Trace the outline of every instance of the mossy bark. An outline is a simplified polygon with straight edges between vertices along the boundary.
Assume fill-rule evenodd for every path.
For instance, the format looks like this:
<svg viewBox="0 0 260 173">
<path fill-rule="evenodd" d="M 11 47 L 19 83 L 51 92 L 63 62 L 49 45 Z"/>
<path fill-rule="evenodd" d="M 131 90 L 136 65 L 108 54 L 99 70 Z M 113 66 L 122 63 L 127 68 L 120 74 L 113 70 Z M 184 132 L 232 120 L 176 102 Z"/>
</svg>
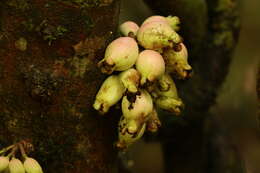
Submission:
<svg viewBox="0 0 260 173">
<path fill-rule="evenodd" d="M 95 65 L 102 57 L 105 47 L 113 38 L 116 31 L 119 13 L 119 0 L 98 0 L 93 6 L 92 1 L 81 1 L 39 0 L 1 0 L 0 5 L 0 124 L 0 148 L 22 140 L 30 142 L 34 147 L 34 152 L 28 154 L 38 160 L 46 173 L 62 172 L 67 173 L 97 173 L 116 172 L 116 152 L 112 144 L 116 139 L 116 123 L 119 116 L 111 115 L 102 118 L 93 110 L 92 105 L 97 91 L 104 77 Z"/>
<path fill-rule="evenodd" d="M 154 11 L 158 15 L 175 15 L 181 18 L 181 29 L 180 34 L 184 37 L 184 42 L 187 46 L 189 51 L 189 60 L 194 70 L 194 75 L 189 81 L 176 81 L 179 94 L 185 104 L 185 109 L 182 118 L 169 118 L 170 115 L 163 117 L 163 126 L 160 135 L 165 150 L 166 172 L 215 172 L 208 169 L 207 163 L 214 164 L 220 160 L 227 163 L 223 169 L 214 169 L 223 172 L 237 172 L 239 157 L 232 152 L 227 152 L 230 151 L 225 149 L 226 155 L 221 155 L 222 158 L 216 158 L 208 152 L 218 155 L 218 151 L 224 151 L 220 149 L 216 151 L 216 140 L 211 140 L 215 137 L 210 134 L 217 136 L 226 136 L 222 134 L 215 134 L 221 131 L 220 129 L 215 129 L 216 133 L 214 132 L 214 127 L 210 126 L 209 133 L 205 134 L 204 129 L 204 125 L 205 119 L 209 116 L 208 111 L 210 107 L 214 104 L 218 90 L 223 82 L 228 71 L 230 62 L 232 58 L 232 54 L 237 43 L 240 27 L 240 0 L 159 0 L 144 0 Z M 234 162 L 224 159 L 229 156 L 235 158 Z M 214 148 L 214 152 L 206 150 L 210 148 Z M 205 147 L 205 143 L 212 145 Z M 228 136 L 223 138 L 228 139 Z M 216 127 L 221 128 L 221 126 Z"/>
</svg>

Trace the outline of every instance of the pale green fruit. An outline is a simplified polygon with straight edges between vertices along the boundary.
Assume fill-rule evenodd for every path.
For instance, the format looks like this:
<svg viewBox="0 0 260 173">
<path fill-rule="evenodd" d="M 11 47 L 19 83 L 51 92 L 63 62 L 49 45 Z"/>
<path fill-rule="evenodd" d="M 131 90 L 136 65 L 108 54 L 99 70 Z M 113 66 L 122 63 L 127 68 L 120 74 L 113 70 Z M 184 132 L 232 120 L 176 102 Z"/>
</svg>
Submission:
<svg viewBox="0 0 260 173">
<path fill-rule="evenodd" d="M 123 116 L 122 116 L 119 122 L 119 126 L 120 130 L 122 133 L 126 133 L 126 132 L 130 134 L 132 134 L 136 133 L 141 126 L 140 127 L 140 122 L 139 124 L 135 121 L 137 120 L 131 119 L 127 119 Z"/>
<path fill-rule="evenodd" d="M 163 97 L 159 97 L 155 102 L 158 107 L 165 110 L 170 112 L 176 115 L 180 115 L 182 111 L 184 106 L 181 100 L 177 100 L 173 98 L 169 97 L 165 97 L 161 96 Z"/>
<path fill-rule="evenodd" d="M 154 109 L 150 116 L 149 120 L 148 118 L 146 129 L 151 132 L 157 132 L 158 130 L 161 126 L 161 122 L 158 116 L 158 114 L 156 110 Z"/>
<path fill-rule="evenodd" d="M 40 165 L 35 159 L 27 157 L 24 162 L 24 167 L 27 173 L 43 173 L 43 171 Z"/>
<path fill-rule="evenodd" d="M 149 22 L 141 26 L 137 33 L 137 39 L 139 44 L 146 49 L 156 50 L 160 51 L 164 48 L 170 47 L 171 48 L 178 44 L 182 42 L 182 38 L 174 31 L 168 23 L 160 21 L 156 21 L 152 22 Z"/>
<path fill-rule="evenodd" d="M 119 26 L 120 33 L 124 36 L 125 36 L 134 37 L 132 38 L 136 37 L 137 32 L 139 28 L 139 27 L 135 22 L 129 21 L 127 21 L 125 22 Z"/>
<path fill-rule="evenodd" d="M 136 95 L 135 98 L 135 100 L 128 100 L 127 96 L 124 96 L 122 100 L 122 106 L 121 104 L 123 115 L 127 120 L 128 121 L 135 120 L 135 121 L 137 124 L 138 128 L 145 122 L 149 119 L 149 116 L 153 109 L 153 103 L 152 98 L 148 92 L 144 90 L 140 90 L 140 95 Z"/>
<path fill-rule="evenodd" d="M 148 79 L 149 82 L 152 82 L 159 78 L 164 74 L 165 70 L 165 63 L 163 58 L 158 52 L 151 50 L 143 50 L 139 55 L 136 64 L 136 68 L 141 74 L 141 85 L 144 85 Z"/>
<path fill-rule="evenodd" d="M 96 97 L 95 101 L 93 105 L 94 109 L 98 110 L 99 112 L 103 114 L 107 112 L 111 106 L 115 105 L 122 97 L 126 89 L 125 88 L 123 84 L 120 80 L 118 76 L 114 75 L 110 76 L 109 76 L 103 83 L 96 96 Z"/>
<path fill-rule="evenodd" d="M 139 52 L 138 46 L 136 42 L 133 38 L 127 37 L 120 37 L 110 43 L 106 49 L 105 53 L 105 57 L 98 64 L 98 65 L 103 73 L 111 74 L 114 71 L 123 71 L 128 69 L 132 67 L 135 63 L 137 59 Z"/>
<path fill-rule="evenodd" d="M 13 157 L 9 163 L 9 169 L 10 173 L 25 173 L 25 171 L 24 167 L 22 163 L 19 159 L 14 158 Z"/>
<path fill-rule="evenodd" d="M 119 76 L 119 77 L 122 82 L 124 86 L 128 91 L 132 93 L 136 93 L 138 91 L 138 87 L 140 83 L 140 78 L 141 78 L 140 74 L 136 69 L 132 68 L 130 69 L 129 69 L 125 71 L 120 73 Z"/>
<path fill-rule="evenodd" d="M 9 162 L 9 157 L 7 157 L 1 156 L 0 159 L 0 172 L 5 170 L 8 166 Z"/>
<path fill-rule="evenodd" d="M 180 51 L 176 51 L 173 49 L 166 49 L 163 53 L 163 57 L 166 63 L 166 71 L 171 72 L 169 73 L 174 73 L 175 77 L 181 79 L 186 79 L 191 77 L 192 71 L 192 67 L 189 65 L 188 60 L 188 53 L 187 49 L 183 43 L 181 43 L 180 46 L 181 46 Z"/>
<path fill-rule="evenodd" d="M 179 28 L 180 21 L 179 17 L 175 16 L 167 16 L 169 17 L 160 16 L 156 15 L 158 16 L 153 16 L 149 17 L 144 21 L 142 25 L 143 25 L 150 22 L 165 22 L 170 25 L 173 30 L 178 31 L 179 31 L 180 27 Z"/>
<path fill-rule="evenodd" d="M 122 116 L 119 123 L 118 132 L 118 141 L 116 145 L 119 149 L 123 150 L 128 148 L 131 145 L 140 139 L 143 135 L 145 131 L 146 127 L 146 123 L 143 124 L 139 130 L 135 133 L 130 133 L 127 131 L 126 131 L 124 127 L 125 127 L 126 123 L 127 120 Z"/>
<path fill-rule="evenodd" d="M 158 85 L 153 94 L 156 105 L 162 109 L 166 110 L 175 114 L 178 115 L 180 114 L 184 106 L 184 105 L 181 99 L 179 98 L 176 86 L 169 74 L 165 73 L 158 81 Z"/>
<path fill-rule="evenodd" d="M 171 97 L 175 99 L 179 99 L 178 92 L 174 81 L 171 76 L 167 73 L 164 73 L 158 81 L 157 86 L 157 87 L 156 91 L 158 95 L 166 97 Z"/>
</svg>

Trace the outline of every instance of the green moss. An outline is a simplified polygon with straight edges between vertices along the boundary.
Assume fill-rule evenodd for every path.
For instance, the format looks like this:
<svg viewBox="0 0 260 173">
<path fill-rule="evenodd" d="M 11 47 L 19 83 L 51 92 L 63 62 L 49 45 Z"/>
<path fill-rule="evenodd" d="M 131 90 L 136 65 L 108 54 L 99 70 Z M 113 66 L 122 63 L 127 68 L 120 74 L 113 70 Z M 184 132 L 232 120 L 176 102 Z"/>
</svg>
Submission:
<svg viewBox="0 0 260 173">
<path fill-rule="evenodd" d="M 66 32 L 68 32 L 68 29 L 63 26 L 59 25 L 56 27 L 50 24 L 49 24 L 47 20 L 43 20 L 40 24 L 40 25 L 35 28 L 35 32 L 36 30 L 41 36 L 42 34 L 43 39 L 49 42 L 47 43 L 50 45 L 51 45 L 53 41 L 58 39 L 59 38 L 63 37 Z"/>
<path fill-rule="evenodd" d="M 30 8 L 30 4 L 29 4 L 28 0 L 8 0 L 7 2 L 7 6 L 8 4 L 9 6 L 14 8 L 16 9 L 23 10 L 23 11 L 28 9 Z"/>
<path fill-rule="evenodd" d="M 23 27 L 28 31 L 30 32 L 33 31 L 33 30 L 35 27 L 33 23 L 32 19 L 29 19 L 29 20 L 22 22 Z"/>
</svg>

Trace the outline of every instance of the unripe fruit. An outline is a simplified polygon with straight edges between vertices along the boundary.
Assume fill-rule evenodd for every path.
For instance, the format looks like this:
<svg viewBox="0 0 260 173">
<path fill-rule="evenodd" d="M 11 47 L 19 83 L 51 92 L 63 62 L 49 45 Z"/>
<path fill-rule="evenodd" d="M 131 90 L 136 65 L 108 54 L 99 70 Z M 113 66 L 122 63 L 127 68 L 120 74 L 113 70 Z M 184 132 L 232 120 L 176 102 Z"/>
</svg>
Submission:
<svg viewBox="0 0 260 173">
<path fill-rule="evenodd" d="M 157 88 L 156 92 L 160 95 L 167 97 L 171 97 L 177 99 L 179 99 L 178 92 L 174 81 L 168 73 L 164 73 L 160 79 L 159 79 L 157 84 Z"/>
<path fill-rule="evenodd" d="M 130 122 L 136 126 L 137 128 L 133 127 L 135 126 L 128 125 L 128 128 L 129 126 L 131 130 L 129 131 L 132 133 L 136 132 L 149 118 L 149 116 L 151 113 L 153 109 L 153 103 L 152 99 L 150 95 L 147 91 L 143 90 L 141 90 L 140 95 L 136 95 L 134 100 L 128 99 L 127 95 L 123 97 L 122 102 L 122 109 L 123 115 L 126 119 L 127 123 Z M 134 120 L 134 122 L 131 122 L 131 120 Z"/>
<path fill-rule="evenodd" d="M 139 129 L 136 133 L 129 133 L 128 131 L 124 130 L 125 128 L 124 129 L 127 120 L 122 116 L 119 122 L 118 133 L 118 141 L 116 145 L 118 148 L 123 150 L 126 149 L 132 144 L 142 137 L 144 133 L 146 128 L 146 124 L 144 123 Z"/>
<path fill-rule="evenodd" d="M 140 78 L 141 78 L 140 74 L 136 69 L 132 68 L 130 69 L 129 69 L 125 71 L 120 73 L 119 76 L 119 77 L 122 82 L 124 86 L 128 91 L 132 93 L 136 93 L 138 91 L 138 87 L 140 82 Z"/>
<path fill-rule="evenodd" d="M 147 126 L 146 127 L 148 131 L 153 132 L 153 133 L 158 131 L 158 130 L 161 126 L 161 122 L 158 116 L 158 114 L 156 110 L 154 109 L 150 116 L 150 117 L 147 122 Z"/>
<path fill-rule="evenodd" d="M 24 167 L 22 163 L 19 159 L 14 158 L 13 157 L 9 163 L 9 169 L 10 173 L 25 173 L 25 171 Z"/>
<path fill-rule="evenodd" d="M 179 45 L 181 46 L 181 50 L 180 51 L 176 51 L 173 49 L 168 49 L 164 50 L 163 55 L 163 57 L 166 63 L 166 71 L 171 72 L 169 73 L 174 73 L 175 77 L 181 79 L 186 79 L 191 77 L 192 73 L 192 68 L 188 63 L 188 53 L 186 48 L 184 44 L 182 43 Z"/>
<path fill-rule="evenodd" d="M 107 112 L 111 106 L 115 105 L 121 98 L 122 97 L 124 92 L 125 92 L 125 88 L 120 80 L 118 76 L 114 75 L 110 76 L 103 82 L 103 83 L 96 96 L 96 97 L 95 101 L 93 105 L 94 109 L 98 110 L 99 112 L 103 114 Z"/>
<path fill-rule="evenodd" d="M 140 128 L 141 127 L 139 123 L 138 125 L 137 122 L 133 119 L 128 119 L 123 116 L 120 119 L 119 124 L 120 132 L 123 133 L 135 134 Z"/>
<path fill-rule="evenodd" d="M 169 17 L 160 16 L 156 15 L 158 16 L 153 16 L 149 17 L 144 21 L 142 25 L 143 25 L 150 22 L 165 22 L 170 25 L 173 30 L 178 31 L 179 31 L 180 27 L 178 25 L 180 24 L 180 20 L 179 17 L 175 16 L 167 16 Z"/>
<path fill-rule="evenodd" d="M 0 159 L 0 172 L 5 170 L 8 166 L 9 162 L 9 157 L 7 157 L 1 156 Z"/>
<path fill-rule="evenodd" d="M 27 157 L 24 162 L 24 167 L 27 173 L 43 173 L 43 171 L 40 165 L 35 159 Z"/>
<path fill-rule="evenodd" d="M 158 107 L 165 110 L 170 112 L 176 115 L 180 115 L 184 107 L 184 105 L 180 99 L 178 100 L 175 99 L 170 97 L 164 97 L 162 96 L 157 99 L 156 100 L 155 102 Z"/>
<path fill-rule="evenodd" d="M 165 63 L 162 56 L 157 52 L 152 50 L 143 50 L 139 55 L 136 64 L 136 68 L 141 74 L 141 85 L 144 85 L 148 79 L 149 82 L 152 82 L 159 78 L 164 74 L 165 70 Z"/>
<path fill-rule="evenodd" d="M 124 36 L 128 36 L 134 38 L 136 37 L 137 32 L 139 28 L 139 27 L 136 23 L 131 21 L 126 21 L 128 22 L 125 22 L 119 26 L 120 33 Z"/>
<path fill-rule="evenodd" d="M 114 71 L 123 71 L 128 69 L 132 67 L 135 63 L 137 59 L 139 51 L 138 46 L 136 42 L 133 38 L 127 37 L 119 37 L 119 38 L 111 42 L 106 49 L 105 53 L 105 57 L 98 64 L 98 65 L 103 73 L 111 74 Z"/>
<path fill-rule="evenodd" d="M 159 21 L 154 21 L 156 22 L 149 22 L 141 26 L 137 33 L 137 39 L 139 44 L 146 49 L 149 49 L 161 51 L 163 47 L 164 48 L 170 47 L 171 48 L 178 44 L 182 42 L 182 39 L 167 23 Z"/>
<path fill-rule="evenodd" d="M 153 95 L 156 95 L 155 100 L 156 105 L 162 109 L 166 110 L 175 114 L 178 115 L 180 114 L 184 106 L 184 105 L 182 101 L 178 96 L 177 90 L 174 82 L 170 76 L 169 74 L 164 74 L 160 79 L 158 82 L 158 86 Z"/>
</svg>

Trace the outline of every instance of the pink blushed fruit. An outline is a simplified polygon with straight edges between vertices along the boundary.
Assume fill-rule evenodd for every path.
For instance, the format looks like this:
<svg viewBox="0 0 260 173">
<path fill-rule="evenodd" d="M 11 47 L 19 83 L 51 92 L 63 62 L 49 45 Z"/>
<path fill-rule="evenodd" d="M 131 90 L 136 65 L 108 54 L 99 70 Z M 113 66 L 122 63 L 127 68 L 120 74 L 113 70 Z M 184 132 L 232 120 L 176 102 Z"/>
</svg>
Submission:
<svg viewBox="0 0 260 173">
<path fill-rule="evenodd" d="M 141 74 L 141 85 L 144 85 L 148 79 L 149 82 L 152 82 L 159 78 L 164 74 L 165 70 L 165 63 L 163 58 L 158 52 L 151 50 L 143 50 L 139 55 L 136 64 L 136 68 Z"/>
</svg>

